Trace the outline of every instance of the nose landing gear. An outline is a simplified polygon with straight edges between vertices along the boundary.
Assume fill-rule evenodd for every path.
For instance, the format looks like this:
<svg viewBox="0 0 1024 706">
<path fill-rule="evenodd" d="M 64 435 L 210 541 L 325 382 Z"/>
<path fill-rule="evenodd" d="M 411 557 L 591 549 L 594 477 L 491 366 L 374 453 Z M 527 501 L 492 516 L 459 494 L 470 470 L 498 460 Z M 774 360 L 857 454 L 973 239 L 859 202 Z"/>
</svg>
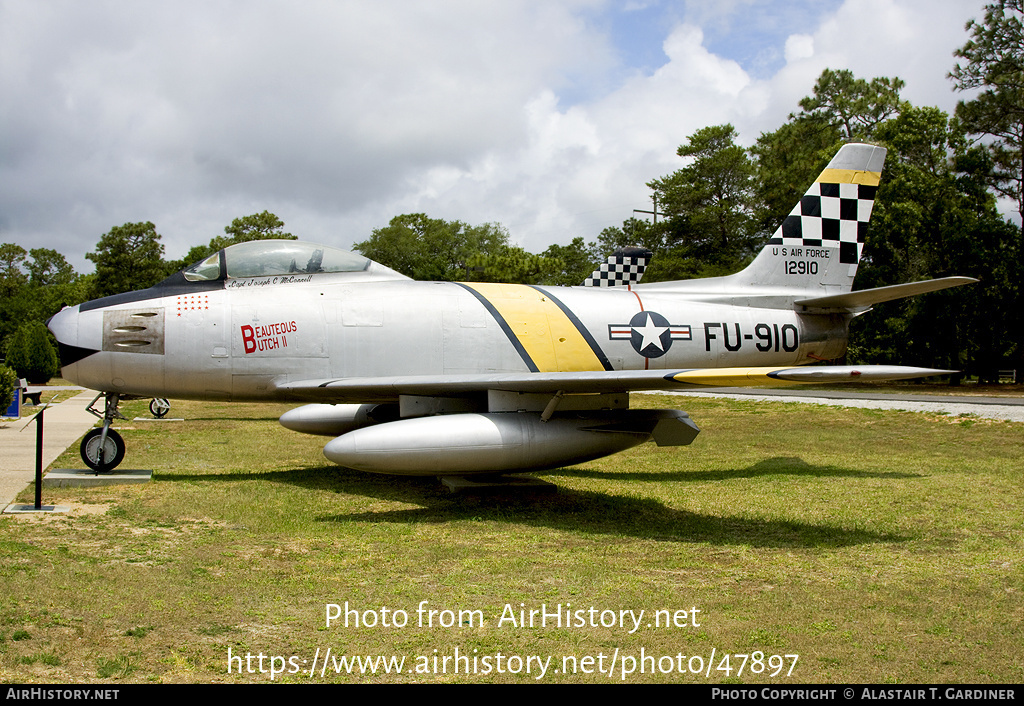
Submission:
<svg viewBox="0 0 1024 706">
<path fill-rule="evenodd" d="M 80 454 L 86 465 L 98 474 L 112 470 L 122 462 L 125 454 L 125 442 L 118 432 L 109 428 L 114 419 L 126 419 L 118 410 L 120 396 L 115 393 L 99 393 L 86 410 L 104 421 L 102 427 L 93 429 L 86 434 L 80 445 Z M 94 407 L 101 395 L 105 396 L 105 407 L 102 413 Z"/>
</svg>

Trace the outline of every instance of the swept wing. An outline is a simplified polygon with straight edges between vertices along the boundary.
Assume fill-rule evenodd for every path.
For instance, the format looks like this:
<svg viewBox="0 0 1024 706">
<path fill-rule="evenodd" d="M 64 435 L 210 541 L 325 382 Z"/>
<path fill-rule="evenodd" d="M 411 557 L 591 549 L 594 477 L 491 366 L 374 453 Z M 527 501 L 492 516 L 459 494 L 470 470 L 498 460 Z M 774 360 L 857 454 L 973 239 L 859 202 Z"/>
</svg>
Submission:
<svg viewBox="0 0 1024 706">
<path fill-rule="evenodd" d="M 650 390 L 676 390 L 689 388 L 726 386 L 765 387 L 869 381 L 887 381 L 947 374 L 955 371 L 899 366 L 870 365 L 864 366 L 756 367 L 702 369 L 603 371 L 406 376 L 309 380 L 282 383 L 275 388 L 289 398 L 327 403 L 397 401 L 401 395 L 456 397 L 493 390 L 539 394 L 562 392 L 567 394 L 610 393 Z"/>
</svg>

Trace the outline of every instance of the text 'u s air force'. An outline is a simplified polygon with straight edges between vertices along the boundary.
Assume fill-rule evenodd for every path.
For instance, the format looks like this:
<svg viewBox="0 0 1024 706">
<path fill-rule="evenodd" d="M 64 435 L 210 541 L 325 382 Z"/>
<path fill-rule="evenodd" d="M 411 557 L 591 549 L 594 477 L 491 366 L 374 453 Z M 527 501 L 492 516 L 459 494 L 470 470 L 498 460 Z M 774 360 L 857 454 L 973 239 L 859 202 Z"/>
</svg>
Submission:
<svg viewBox="0 0 1024 706">
<path fill-rule="evenodd" d="M 501 611 L 493 616 L 499 628 L 613 628 L 625 630 L 631 635 L 645 625 L 649 628 L 677 628 L 700 627 L 701 610 L 694 606 L 688 609 L 663 609 L 647 611 L 643 609 L 604 609 L 597 607 L 573 608 L 571 603 L 551 605 L 545 604 L 529 608 L 521 602 L 517 608 L 507 602 Z M 347 602 L 326 604 L 326 627 L 365 628 L 389 627 L 448 628 L 480 627 L 486 622 L 483 610 L 434 608 L 424 599 L 413 612 L 386 607 L 360 610 Z"/>
</svg>

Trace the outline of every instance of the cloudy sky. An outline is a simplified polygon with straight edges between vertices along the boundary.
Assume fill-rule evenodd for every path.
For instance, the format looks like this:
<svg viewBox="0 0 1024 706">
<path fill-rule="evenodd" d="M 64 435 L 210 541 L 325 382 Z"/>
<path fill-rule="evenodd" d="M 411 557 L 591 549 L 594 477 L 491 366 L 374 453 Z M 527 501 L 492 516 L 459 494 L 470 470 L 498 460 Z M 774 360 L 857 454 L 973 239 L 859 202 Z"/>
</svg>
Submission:
<svg viewBox="0 0 1024 706">
<path fill-rule="evenodd" d="M 645 183 L 682 167 L 675 149 L 701 126 L 732 122 L 746 145 L 782 124 L 824 68 L 849 68 L 859 77 L 898 76 L 906 81 L 905 99 L 951 111 L 958 98 L 946 77 L 969 18 L 982 19 L 984 2 L 972 0 L 621 0 L 326 0 L 280 1 L 0 0 L 0 241 L 60 250 L 81 272 L 93 269 L 84 256 L 113 225 L 152 220 L 171 260 L 220 233 L 236 217 L 270 209 L 300 238 L 348 248 L 399 213 L 423 212 L 440 219 L 502 223 L 516 242 L 534 252 L 581 235 L 589 240 L 651 203 Z"/>
</svg>

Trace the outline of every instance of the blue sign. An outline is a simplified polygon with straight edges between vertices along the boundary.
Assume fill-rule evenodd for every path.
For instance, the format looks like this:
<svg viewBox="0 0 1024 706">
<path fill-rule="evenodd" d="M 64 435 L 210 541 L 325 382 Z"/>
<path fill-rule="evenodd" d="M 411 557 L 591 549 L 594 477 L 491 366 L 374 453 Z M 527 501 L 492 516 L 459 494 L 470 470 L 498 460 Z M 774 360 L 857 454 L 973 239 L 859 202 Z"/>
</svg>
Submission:
<svg viewBox="0 0 1024 706">
<path fill-rule="evenodd" d="M 4 417 L 19 418 L 20 414 L 21 390 L 19 389 L 15 389 L 12 403 L 3 414 Z"/>
</svg>

